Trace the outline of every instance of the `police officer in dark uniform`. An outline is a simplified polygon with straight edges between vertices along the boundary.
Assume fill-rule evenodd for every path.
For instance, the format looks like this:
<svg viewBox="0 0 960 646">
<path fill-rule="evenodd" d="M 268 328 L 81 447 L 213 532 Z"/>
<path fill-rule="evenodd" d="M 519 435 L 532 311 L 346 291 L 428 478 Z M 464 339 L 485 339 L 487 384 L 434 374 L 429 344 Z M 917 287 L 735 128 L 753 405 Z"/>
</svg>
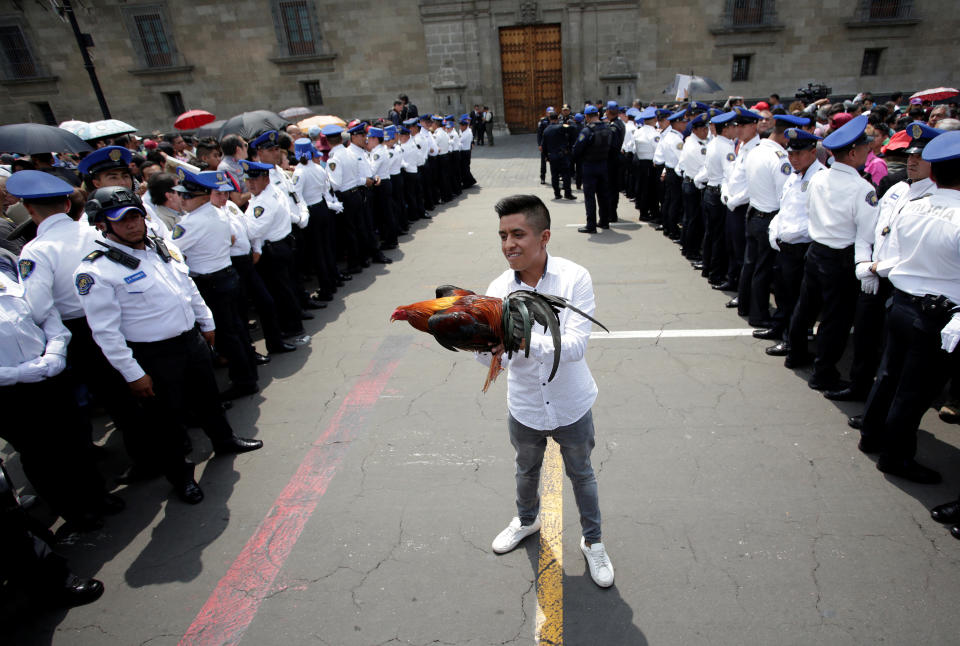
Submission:
<svg viewBox="0 0 960 646">
<path fill-rule="evenodd" d="M 609 222 L 618 222 L 617 210 L 619 202 L 619 194 L 622 187 L 621 174 L 621 148 L 625 137 L 626 127 L 623 121 L 619 118 L 620 108 L 615 100 L 607 102 L 606 111 L 607 122 L 611 131 L 612 137 L 609 150 L 608 163 L 608 178 Z"/>
<path fill-rule="evenodd" d="M 571 143 L 570 141 L 571 150 L 584 126 L 584 115 L 581 113 L 576 113 L 570 121 L 568 122 L 571 126 L 569 133 L 571 137 Z M 579 159 L 573 158 L 572 164 L 573 166 L 573 178 L 577 190 L 582 190 L 582 165 Z"/>
<path fill-rule="evenodd" d="M 537 127 L 537 144 L 540 151 L 540 184 L 546 184 L 545 178 L 546 174 L 547 158 L 542 146 L 542 142 L 543 132 L 549 124 L 548 115 L 556 110 L 552 107 L 547 107 L 547 115 L 539 120 Z"/>
<path fill-rule="evenodd" d="M 613 133 L 608 125 L 599 120 L 599 109 L 591 104 L 584 111 L 586 125 L 581 131 L 574 146 L 573 157 L 581 162 L 583 177 L 583 187 L 586 210 L 586 226 L 577 230 L 582 233 L 596 233 L 598 228 L 609 228 L 610 216 L 609 207 L 608 162 L 613 139 Z M 597 212 L 599 208 L 599 224 L 597 220 Z"/>
<path fill-rule="evenodd" d="M 564 192 L 563 197 L 569 200 L 577 199 L 571 194 L 570 141 L 568 133 L 571 127 L 567 125 L 560 125 L 558 116 L 554 111 L 548 114 L 549 124 L 543 133 L 541 150 L 547 157 L 550 165 L 551 181 L 554 192 L 555 199 L 561 199 L 560 186 L 562 182 Z"/>
</svg>

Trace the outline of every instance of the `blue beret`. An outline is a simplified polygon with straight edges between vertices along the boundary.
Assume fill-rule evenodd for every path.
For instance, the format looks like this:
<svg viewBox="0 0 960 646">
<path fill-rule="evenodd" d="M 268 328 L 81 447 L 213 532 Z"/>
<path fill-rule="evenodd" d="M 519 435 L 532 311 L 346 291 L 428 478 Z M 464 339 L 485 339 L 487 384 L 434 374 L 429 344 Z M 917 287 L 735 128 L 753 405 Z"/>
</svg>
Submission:
<svg viewBox="0 0 960 646">
<path fill-rule="evenodd" d="M 617 101 L 613 100 L 609 100 L 606 105 L 606 109 L 609 110 L 618 110 L 619 107 Z"/>
<path fill-rule="evenodd" d="M 733 120 L 737 117 L 737 113 L 732 110 L 713 117 L 710 121 L 715 124 L 724 124 L 729 122 Z"/>
<path fill-rule="evenodd" d="M 432 119 L 432 115 L 428 113 L 426 113 L 419 116 L 419 120 L 422 121 L 429 121 Z"/>
<path fill-rule="evenodd" d="M 774 115 L 773 118 L 778 121 L 784 122 L 797 127 L 807 126 L 810 122 L 809 118 L 791 115 Z"/>
<path fill-rule="evenodd" d="M 368 124 L 365 122 L 359 122 L 353 126 L 348 129 L 348 133 L 352 135 L 358 133 L 363 134 Z"/>
<path fill-rule="evenodd" d="M 784 132 L 787 139 L 787 151 L 796 151 L 808 149 L 816 146 L 817 142 L 821 141 L 821 138 L 806 131 L 798 128 L 789 128 Z"/>
<path fill-rule="evenodd" d="M 403 125 L 408 127 L 416 125 L 418 125 L 418 118 L 416 117 L 412 117 L 402 122 Z"/>
<path fill-rule="evenodd" d="M 657 108 L 656 110 L 656 114 L 658 118 L 660 117 L 664 117 L 664 116 L 668 117 L 672 114 L 670 110 L 665 108 Z"/>
<path fill-rule="evenodd" d="M 872 139 L 864 136 L 864 131 L 868 123 L 868 119 L 867 115 L 861 115 L 854 118 L 833 132 L 823 139 L 823 146 L 831 150 L 843 148 L 858 142 L 865 137 L 868 141 Z"/>
<path fill-rule="evenodd" d="M 204 171 L 198 174 L 197 177 L 213 183 L 216 188 L 212 189 L 221 192 L 230 192 L 237 191 L 238 187 L 234 185 L 233 181 L 230 178 L 228 173 L 221 171 L 212 171 Z"/>
<path fill-rule="evenodd" d="M 643 120 L 652 119 L 656 117 L 657 113 L 657 109 L 651 106 L 646 108 L 642 111 L 638 111 L 638 118 Z"/>
<path fill-rule="evenodd" d="M 249 178 L 262 176 L 268 174 L 269 170 L 273 168 L 273 164 L 268 164 L 245 160 L 241 160 L 240 165 L 244 172 L 245 177 Z"/>
<path fill-rule="evenodd" d="M 12 174 L 7 180 L 6 189 L 10 194 L 23 199 L 37 199 L 62 196 L 67 196 L 73 193 L 74 187 L 62 179 L 50 173 L 34 170 L 23 170 Z"/>
<path fill-rule="evenodd" d="M 270 130 L 263 133 L 254 139 L 249 143 L 249 147 L 255 150 L 261 148 L 272 148 L 277 146 L 278 134 L 277 130 Z"/>
<path fill-rule="evenodd" d="M 691 120 L 689 125 L 693 128 L 702 127 L 706 127 L 708 124 L 708 119 L 706 113 L 702 113 L 697 115 Z"/>
<path fill-rule="evenodd" d="M 688 109 L 682 109 L 672 114 L 668 117 L 668 121 L 673 121 L 677 120 L 684 119 Z"/>
<path fill-rule="evenodd" d="M 179 180 L 179 184 L 173 187 L 173 190 L 182 193 L 201 193 L 210 191 L 218 188 L 218 179 L 209 175 L 205 176 L 201 173 L 193 173 L 182 167 L 177 167 L 176 174 Z"/>
<path fill-rule="evenodd" d="M 117 168 L 127 168 L 132 159 L 132 154 L 127 148 L 119 146 L 107 146 L 91 153 L 84 158 L 78 165 L 78 170 L 82 175 L 91 174 L 95 174 L 108 169 Z"/>
<path fill-rule="evenodd" d="M 325 136 L 329 136 L 342 135 L 344 129 L 340 126 L 335 124 L 329 124 L 321 128 L 321 133 Z"/>
<path fill-rule="evenodd" d="M 582 122 L 584 119 L 584 115 L 581 113 L 575 113 L 574 118 L 574 120 L 578 122 Z"/>
<path fill-rule="evenodd" d="M 688 109 L 692 112 L 699 112 L 701 111 L 706 112 L 711 108 L 703 102 L 693 101 L 688 105 Z"/>
<path fill-rule="evenodd" d="M 399 133 L 408 135 L 410 134 L 410 130 L 405 126 L 401 126 L 399 129 Z"/>
<path fill-rule="evenodd" d="M 599 111 L 597 107 L 593 105 L 589 105 L 584 109 L 583 113 L 584 115 L 597 114 L 598 114 Z"/>
<path fill-rule="evenodd" d="M 305 157 L 311 159 L 317 155 L 317 151 L 310 139 L 306 138 L 299 138 L 294 143 L 294 155 L 296 159 L 300 160 Z"/>
<path fill-rule="evenodd" d="M 925 147 L 921 158 L 932 163 L 946 161 L 960 158 L 960 131 L 949 131 L 939 135 L 932 139 Z"/>
<path fill-rule="evenodd" d="M 907 125 L 906 130 L 911 137 L 910 145 L 903 152 L 906 154 L 913 154 L 920 153 L 932 139 L 943 133 L 944 131 L 931 127 L 922 122 L 917 121 Z"/>
<path fill-rule="evenodd" d="M 374 137 L 378 138 L 382 140 L 384 137 L 384 132 L 382 128 L 376 127 L 370 127 L 367 132 L 367 137 Z"/>
<path fill-rule="evenodd" d="M 737 119 L 742 122 L 759 121 L 764 117 L 759 114 L 741 106 L 736 106 L 731 109 L 736 115 Z"/>
</svg>

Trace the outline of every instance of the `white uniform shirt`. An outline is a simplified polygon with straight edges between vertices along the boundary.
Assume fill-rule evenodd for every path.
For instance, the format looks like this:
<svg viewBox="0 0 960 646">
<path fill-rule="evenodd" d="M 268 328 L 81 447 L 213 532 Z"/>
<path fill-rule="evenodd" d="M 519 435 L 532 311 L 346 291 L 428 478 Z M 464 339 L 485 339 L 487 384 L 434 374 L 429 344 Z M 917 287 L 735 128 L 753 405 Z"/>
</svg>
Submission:
<svg viewBox="0 0 960 646">
<path fill-rule="evenodd" d="M 84 316 L 83 308 L 73 283 L 73 273 L 85 256 L 98 247 L 94 240 L 103 239 L 95 228 L 86 223 L 85 217 L 78 222 L 73 220 L 65 213 L 50 216 L 43 220 L 37 228 L 37 237 L 27 243 L 21 251 L 19 266 L 22 284 L 31 309 L 39 321 L 45 320 L 49 310 L 56 309 L 62 320 L 78 319 Z"/>
<path fill-rule="evenodd" d="M 438 155 L 444 155 L 448 153 L 450 149 L 450 139 L 446 132 L 442 128 L 438 128 L 434 134 L 434 139 L 436 143 Z"/>
<path fill-rule="evenodd" d="M 324 200 L 326 192 L 329 186 L 329 181 L 326 171 L 321 166 L 309 160 L 306 164 L 298 164 L 294 170 L 293 181 L 294 188 L 303 203 L 309 206 L 316 204 Z"/>
<path fill-rule="evenodd" d="M 842 249 L 855 244 L 855 262 L 868 262 L 871 257 L 878 202 L 873 186 L 861 177 L 856 169 L 836 161 L 826 172 L 818 173 L 811 178 L 808 190 L 809 234 L 814 241 L 834 249 Z"/>
<path fill-rule="evenodd" d="M 728 173 L 725 177 L 721 190 L 721 198 L 730 211 L 742 205 L 747 204 L 749 200 L 747 192 L 748 184 L 745 169 L 746 160 L 753 149 L 757 147 L 761 141 L 758 135 L 741 145 L 736 155 L 736 159 L 727 169 Z"/>
<path fill-rule="evenodd" d="M 634 153 L 634 134 L 637 129 L 636 123 L 631 119 L 625 122 L 625 127 L 624 138 L 621 147 L 621 152 L 630 153 Z"/>
<path fill-rule="evenodd" d="M 373 175 L 382 178 L 389 178 L 389 160 L 387 147 L 381 143 L 369 152 L 369 156 L 370 164 L 372 169 Z"/>
<path fill-rule="evenodd" d="M 810 243 L 811 239 L 808 232 L 808 198 L 807 194 L 811 177 L 815 174 L 826 169 L 819 161 L 815 160 L 802 175 L 796 172 L 791 173 L 784 184 L 780 198 L 780 209 L 777 215 L 770 221 L 769 230 L 773 238 L 790 244 Z"/>
<path fill-rule="evenodd" d="M 421 137 L 421 144 L 428 157 L 436 157 L 439 151 L 433 133 L 426 129 L 422 129 L 418 136 Z"/>
<path fill-rule="evenodd" d="M 300 228 L 304 228 L 308 224 L 309 218 L 309 214 L 306 203 L 299 196 L 296 191 L 291 178 L 287 173 L 274 165 L 269 171 L 271 181 L 281 195 L 285 196 L 292 219 Z"/>
<path fill-rule="evenodd" d="M 769 213 L 778 210 L 780 206 L 780 197 L 783 186 L 787 180 L 793 173 L 793 169 L 789 162 L 786 151 L 780 144 L 768 138 L 762 140 L 750 154 L 744 165 L 744 169 L 747 180 L 747 192 L 750 205 L 756 210 Z"/>
<path fill-rule="evenodd" d="M 653 161 L 655 165 L 663 164 L 668 168 L 675 170 L 679 160 L 679 156 L 684 144 L 682 133 L 676 130 L 671 126 L 662 133 L 661 138 L 654 154 Z"/>
<path fill-rule="evenodd" d="M 232 230 L 229 220 L 220 209 L 207 202 L 196 209 L 184 215 L 176 226 L 172 235 L 176 245 L 184 255 L 191 274 L 209 274 L 231 266 L 230 255 Z"/>
<path fill-rule="evenodd" d="M 661 136 L 660 132 L 655 126 L 644 124 L 636 129 L 633 134 L 634 144 L 633 152 L 639 160 L 653 160 L 654 155 Z"/>
<path fill-rule="evenodd" d="M 234 240 L 230 248 L 230 256 L 245 256 L 251 252 L 252 246 L 246 222 L 247 220 L 242 210 L 233 202 L 228 200 L 224 206 L 220 210 L 228 220 L 230 224 L 231 233 Z"/>
<path fill-rule="evenodd" d="M 245 211 L 250 239 L 255 240 L 277 242 L 287 237 L 292 232 L 292 222 L 287 205 L 287 200 L 277 191 L 273 185 L 269 185 L 258 195 L 252 196 Z"/>
<path fill-rule="evenodd" d="M 400 150 L 401 165 L 401 169 L 406 172 L 414 174 L 418 173 L 418 167 L 419 153 L 414 140 L 411 138 L 404 142 L 398 142 L 394 150 Z"/>
<path fill-rule="evenodd" d="M 398 148 L 399 144 L 395 144 L 392 146 L 387 146 L 387 156 L 388 154 L 387 166 L 389 170 L 389 175 L 394 176 L 399 175 L 401 171 L 403 162 L 402 155 L 402 149 Z"/>
<path fill-rule="evenodd" d="M 704 164 L 694 179 L 699 186 L 707 186 L 720 187 L 728 169 L 736 160 L 735 147 L 734 141 L 720 134 L 707 142 Z"/>
<path fill-rule="evenodd" d="M 515 419 L 526 426 L 540 430 L 551 430 L 577 421 L 590 409 L 596 399 L 598 390 L 585 359 L 586 348 L 592 325 L 590 321 L 568 309 L 563 309 L 559 316 L 561 332 L 561 356 L 560 365 L 553 381 L 546 381 L 552 369 L 554 352 L 552 337 L 539 326 L 535 326 L 531 337 L 530 356 L 526 359 L 523 352 L 515 353 L 512 359 L 502 358 L 508 368 L 508 409 Z M 595 299 L 590 274 L 586 269 L 566 259 L 549 256 L 544 276 L 534 288 L 520 281 L 514 270 L 507 270 L 491 283 L 487 290 L 487 295 L 501 297 L 518 290 L 536 291 L 564 297 L 573 305 L 592 316 L 595 310 Z M 480 357 L 488 363 L 491 355 L 484 353 Z"/>
<path fill-rule="evenodd" d="M 93 337 L 113 367 L 118 370 L 128 383 L 140 378 L 145 374 L 126 342 L 153 342 L 169 339 L 191 330 L 197 322 L 203 332 L 215 329 L 212 314 L 200 295 L 177 248 L 173 245 L 168 249 L 174 257 L 169 263 L 163 261 L 151 245 L 141 251 L 110 242 L 110 244 L 139 259 L 141 265 L 133 269 L 102 256 L 94 260 L 84 260 L 75 272 L 74 279 Z"/>
<path fill-rule="evenodd" d="M 470 127 L 468 127 L 460 131 L 460 151 L 470 151 L 472 147 L 473 139 L 473 133 Z"/>
<path fill-rule="evenodd" d="M 941 295 L 956 303 L 960 303 L 960 190 L 935 188 L 926 196 L 909 202 L 894 221 L 891 234 L 891 254 L 897 257 L 898 261 L 888 275 L 895 288 L 916 296 Z"/>
<path fill-rule="evenodd" d="M 684 146 L 679 159 L 677 170 L 686 178 L 688 177 L 696 182 L 696 176 L 703 167 L 705 159 L 707 141 L 699 138 L 695 134 L 691 134 L 684 142 Z M 704 184 L 697 184 L 697 188 L 703 188 Z"/>
<path fill-rule="evenodd" d="M 346 147 L 339 145 L 331 149 L 328 156 L 327 173 L 333 190 L 344 192 L 364 184 L 364 179 L 361 177 L 357 159 Z"/>
<path fill-rule="evenodd" d="M 42 317 L 33 309 L 25 296 L 24 285 L 14 281 L 4 273 L 0 271 L 0 367 L 14 369 L 22 363 L 35 359 L 45 354 L 55 354 L 66 357 L 68 343 L 72 334 L 64 327 L 55 308 L 50 307 Z"/>
<path fill-rule="evenodd" d="M 912 183 L 905 181 L 899 182 L 889 188 L 879 202 L 877 223 L 875 228 L 872 260 L 878 262 L 878 272 L 885 268 L 887 272 L 892 266 L 885 262 L 890 256 L 888 243 L 893 224 L 906 204 L 913 200 L 932 192 L 936 187 L 935 183 L 930 178 L 925 178 Z"/>
<path fill-rule="evenodd" d="M 450 142 L 449 152 L 460 151 L 460 134 L 454 127 L 447 131 Z"/>
</svg>

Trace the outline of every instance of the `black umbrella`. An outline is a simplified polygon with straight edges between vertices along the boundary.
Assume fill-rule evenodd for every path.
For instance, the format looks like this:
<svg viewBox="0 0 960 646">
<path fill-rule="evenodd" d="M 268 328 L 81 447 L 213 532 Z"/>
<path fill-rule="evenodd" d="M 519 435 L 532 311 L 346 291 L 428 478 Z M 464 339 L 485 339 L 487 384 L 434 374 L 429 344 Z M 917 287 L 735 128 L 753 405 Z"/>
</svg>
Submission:
<svg viewBox="0 0 960 646">
<path fill-rule="evenodd" d="M 268 130 L 281 130 L 291 123 L 273 112 L 266 110 L 257 110 L 245 113 L 232 117 L 225 122 L 219 133 L 219 138 L 229 134 L 238 134 L 245 139 L 251 139 L 258 134 Z"/>
<path fill-rule="evenodd" d="M 308 108 L 304 107 L 291 107 L 278 113 L 282 118 L 289 119 L 293 121 L 299 121 L 311 116 L 317 115 L 316 113 Z"/>
<path fill-rule="evenodd" d="M 195 134 L 199 138 L 203 138 L 212 137 L 217 138 L 220 136 L 220 132 L 223 126 L 226 122 L 226 120 L 216 120 L 197 129 Z"/>
<path fill-rule="evenodd" d="M 70 152 L 77 153 L 91 151 L 92 147 L 81 138 L 69 131 L 58 127 L 32 123 L 23 123 L 0 126 L 0 151 L 23 154 L 27 154 L 59 152 Z"/>
</svg>

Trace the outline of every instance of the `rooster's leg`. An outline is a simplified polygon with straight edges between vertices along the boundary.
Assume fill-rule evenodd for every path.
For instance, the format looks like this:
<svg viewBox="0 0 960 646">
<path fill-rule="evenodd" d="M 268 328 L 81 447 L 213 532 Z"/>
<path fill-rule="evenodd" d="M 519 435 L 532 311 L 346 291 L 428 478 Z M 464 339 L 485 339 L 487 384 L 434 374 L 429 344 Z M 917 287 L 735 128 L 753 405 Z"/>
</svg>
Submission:
<svg viewBox="0 0 960 646">
<path fill-rule="evenodd" d="M 482 390 L 485 393 L 488 389 L 490 385 L 497 377 L 503 369 L 501 363 L 503 352 L 501 349 L 501 351 L 493 354 L 489 370 L 484 384 Z"/>
</svg>

